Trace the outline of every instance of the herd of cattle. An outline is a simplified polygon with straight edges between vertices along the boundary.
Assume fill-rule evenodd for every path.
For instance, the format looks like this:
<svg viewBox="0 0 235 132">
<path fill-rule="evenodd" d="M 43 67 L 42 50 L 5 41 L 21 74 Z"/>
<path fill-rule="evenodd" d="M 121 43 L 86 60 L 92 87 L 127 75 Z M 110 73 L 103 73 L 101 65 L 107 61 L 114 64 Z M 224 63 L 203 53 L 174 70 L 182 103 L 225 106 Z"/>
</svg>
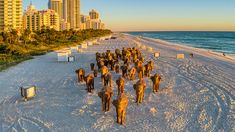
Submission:
<svg viewBox="0 0 235 132">
<path fill-rule="evenodd" d="M 116 100 L 113 100 L 112 104 L 116 107 L 117 123 L 124 124 L 126 109 L 128 105 L 128 99 L 125 93 L 124 87 L 125 85 L 125 80 L 136 80 L 136 75 L 138 72 L 138 79 L 137 83 L 133 85 L 134 90 L 136 90 L 136 103 L 139 104 L 143 102 L 146 87 L 146 83 L 143 77 L 148 77 L 152 80 L 153 84 L 152 90 L 154 93 L 158 91 L 161 79 L 160 74 L 156 74 L 153 76 L 149 76 L 154 67 L 154 62 L 150 61 L 144 64 L 144 58 L 139 49 L 134 47 L 132 48 L 123 48 L 121 52 L 120 49 L 116 49 L 114 54 L 109 50 L 103 53 L 96 53 L 96 57 L 97 65 L 98 69 L 95 68 L 95 64 L 91 63 L 90 65 L 92 73 L 85 76 L 85 70 L 82 68 L 76 70 L 78 77 L 78 81 L 81 83 L 85 82 L 87 87 L 87 92 L 91 92 L 95 89 L 94 84 L 94 79 L 100 71 L 102 83 L 104 87 L 102 89 L 97 95 L 102 99 L 102 110 L 105 112 L 110 110 L 111 100 L 113 95 L 112 82 L 112 75 L 110 71 L 115 71 L 118 75 L 121 71 L 122 74 L 116 82 L 118 89 L 118 95 Z"/>
</svg>

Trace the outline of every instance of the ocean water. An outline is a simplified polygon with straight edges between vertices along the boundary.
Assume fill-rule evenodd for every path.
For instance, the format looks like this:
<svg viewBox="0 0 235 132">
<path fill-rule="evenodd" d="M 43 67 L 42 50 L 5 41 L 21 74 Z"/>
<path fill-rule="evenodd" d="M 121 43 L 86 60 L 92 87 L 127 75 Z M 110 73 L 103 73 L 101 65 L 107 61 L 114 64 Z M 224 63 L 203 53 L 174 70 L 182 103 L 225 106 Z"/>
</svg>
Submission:
<svg viewBox="0 0 235 132">
<path fill-rule="evenodd" d="M 132 35 L 139 36 L 165 40 L 171 42 L 179 44 L 193 47 L 206 49 L 218 52 L 235 55 L 235 32 L 129 32 L 127 33 Z"/>
</svg>

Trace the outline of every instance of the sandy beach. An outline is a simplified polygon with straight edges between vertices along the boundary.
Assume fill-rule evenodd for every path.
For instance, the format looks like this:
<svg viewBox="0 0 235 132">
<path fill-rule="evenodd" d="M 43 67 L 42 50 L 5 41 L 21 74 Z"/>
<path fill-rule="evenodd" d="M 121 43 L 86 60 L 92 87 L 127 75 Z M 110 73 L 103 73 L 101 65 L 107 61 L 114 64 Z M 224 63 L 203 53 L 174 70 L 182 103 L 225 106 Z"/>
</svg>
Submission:
<svg viewBox="0 0 235 132">
<path fill-rule="evenodd" d="M 205 50 L 182 46 L 159 40 L 147 38 L 138 38 L 134 36 L 124 34 L 113 40 L 101 40 L 99 45 L 90 46 L 81 53 L 72 53 L 77 57 L 76 61 L 71 63 L 57 62 L 57 57 L 55 52 L 40 56 L 35 57 L 35 59 L 29 60 L 8 69 L 0 73 L 0 131 L 46 131 L 126 131 L 226 131 L 235 131 L 235 60 L 233 56 L 224 57 L 223 55 Z M 129 99 L 129 104 L 127 110 L 126 121 L 124 127 L 116 123 L 116 115 L 115 108 L 113 105 L 110 112 L 102 113 L 101 100 L 97 94 L 102 87 L 100 75 L 95 80 L 95 91 L 91 94 L 87 94 L 86 85 L 77 83 L 77 77 L 74 71 L 79 68 L 84 68 L 86 73 L 90 73 L 90 63 L 95 62 L 95 53 L 110 50 L 114 51 L 117 48 L 122 49 L 122 47 L 132 47 L 136 46 L 136 42 L 151 48 L 156 52 L 160 52 L 160 58 L 155 58 L 152 53 L 147 50 L 141 49 L 147 61 L 152 59 L 155 63 L 155 70 L 150 74 L 160 73 L 162 80 L 160 87 L 160 91 L 156 94 L 152 93 L 152 83 L 149 78 L 145 78 L 147 85 L 144 101 L 141 105 L 137 106 L 135 102 L 135 93 L 133 86 L 138 80 L 130 81 L 126 80 L 125 89 Z M 27 102 L 21 100 L 19 87 L 27 85 L 37 85 L 37 96 Z M 113 99 L 116 99 L 117 93 L 117 87 L 115 82 L 120 75 L 112 72 L 113 78 L 113 85 L 114 94 Z M 185 54 L 185 59 L 177 60 L 175 55 L 181 53 Z M 190 53 L 194 54 L 193 58 L 188 57 Z"/>
</svg>

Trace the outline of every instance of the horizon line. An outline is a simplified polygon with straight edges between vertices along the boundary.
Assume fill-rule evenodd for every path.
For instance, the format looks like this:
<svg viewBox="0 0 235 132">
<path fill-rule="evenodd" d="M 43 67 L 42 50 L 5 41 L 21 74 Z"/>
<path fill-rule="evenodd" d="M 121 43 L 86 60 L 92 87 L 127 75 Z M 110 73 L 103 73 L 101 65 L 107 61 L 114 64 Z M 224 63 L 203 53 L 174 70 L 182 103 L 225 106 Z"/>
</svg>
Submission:
<svg viewBox="0 0 235 132">
<path fill-rule="evenodd" d="M 157 31 L 145 30 L 139 30 L 141 31 L 135 30 L 137 31 L 133 30 L 128 30 L 130 31 L 126 30 L 128 31 L 112 31 L 115 32 L 235 32 L 235 31 L 225 31 L 227 30 L 223 31 L 222 30 L 220 31 L 221 30 L 216 31 L 212 30 L 207 30 L 209 31 L 204 30 L 198 31 L 200 30 L 184 30 L 186 31 L 182 30 L 175 30 L 169 31 L 171 30 L 167 31 L 162 30 L 164 31 L 159 31 L 155 30 Z"/>
</svg>

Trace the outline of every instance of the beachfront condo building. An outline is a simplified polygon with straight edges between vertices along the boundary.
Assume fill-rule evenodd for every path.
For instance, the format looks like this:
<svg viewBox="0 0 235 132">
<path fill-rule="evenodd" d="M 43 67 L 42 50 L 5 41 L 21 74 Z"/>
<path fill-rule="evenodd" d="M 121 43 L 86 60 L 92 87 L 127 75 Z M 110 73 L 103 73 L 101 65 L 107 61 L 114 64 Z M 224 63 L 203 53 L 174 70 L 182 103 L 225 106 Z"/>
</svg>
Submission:
<svg viewBox="0 0 235 132">
<path fill-rule="evenodd" d="M 100 16 L 98 12 L 96 10 L 92 9 L 89 13 L 90 19 L 99 19 L 99 15 Z"/>
<path fill-rule="evenodd" d="M 0 32 L 11 31 L 12 29 L 21 30 L 22 28 L 22 0 L 0 0 Z"/>
<path fill-rule="evenodd" d="M 63 4 L 62 0 L 49 0 L 49 1 L 48 5 L 49 9 L 53 10 L 58 13 L 58 14 L 61 20 L 63 17 Z"/>
<path fill-rule="evenodd" d="M 27 9 L 23 15 L 23 29 L 28 29 L 32 31 L 37 31 L 42 29 L 43 28 L 48 28 L 52 29 L 52 28 L 58 31 L 60 30 L 60 21 L 58 13 L 53 10 L 50 9 L 46 10 L 39 10 L 41 11 L 36 10 L 32 3 L 27 7 Z"/>
<path fill-rule="evenodd" d="M 89 13 L 89 16 L 83 15 L 81 15 L 81 29 L 105 29 L 105 24 L 103 23 L 102 22 L 100 18 L 100 16 L 98 12 L 96 10 L 92 9 Z"/>
<path fill-rule="evenodd" d="M 65 22 L 70 25 L 70 28 L 75 30 L 79 30 L 80 28 L 80 0 L 64 0 L 63 3 L 63 17 Z"/>
</svg>

